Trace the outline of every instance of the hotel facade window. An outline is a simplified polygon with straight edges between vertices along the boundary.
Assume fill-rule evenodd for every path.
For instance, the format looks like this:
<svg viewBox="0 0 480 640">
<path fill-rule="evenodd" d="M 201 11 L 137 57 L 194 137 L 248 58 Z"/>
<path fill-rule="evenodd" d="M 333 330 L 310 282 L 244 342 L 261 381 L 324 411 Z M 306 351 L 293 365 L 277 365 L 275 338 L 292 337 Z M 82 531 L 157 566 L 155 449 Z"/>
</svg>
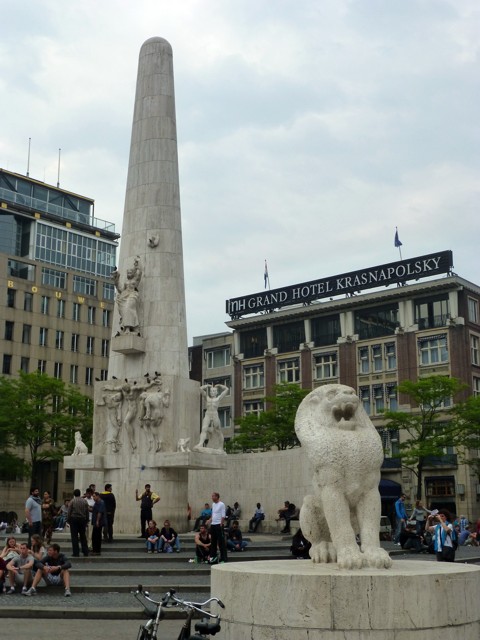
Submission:
<svg viewBox="0 0 480 640">
<path fill-rule="evenodd" d="M 361 374 L 368 374 L 370 371 L 369 347 L 362 347 L 358 349 L 359 366 L 359 370 Z"/>
<path fill-rule="evenodd" d="M 28 373 L 29 371 L 29 360 L 31 360 L 27 357 L 21 357 L 20 366 L 20 370 L 25 373 Z"/>
<path fill-rule="evenodd" d="M 251 358 L 263 356 L 264 352 L 267 348 L 267 333 L 265 328 L 255 330 L 243 331 L 240 332 L 240 351 L 244 356 L 246 358 Z"/>
<path fill-rule="evenodd" d="M 314 355 L 314 380 L 326 380 L 338 377 L 337 353 L 335 352 L 319 354 Z"/>
<path fill-rule="evenodd" d="M 442 294 L 442 295 L 425 298 L 415 301 L 415 322 L 418 326 L 419 330 L 436 328 L 445 326 L 449 317 L 449 299 L 447 294 Z"/>
<path fill-rule="evenodd" d="M 229 396 L 231 392 L 231 381 L 230 377 L 220 377 L 216 378 L 209 378 L 204 380 L 204 384 L 208 384 L 214 386 L 219 385 L 219 384 L 224 386 L 228 389 L 227 393 L 225 397 Z"/>
<path fill-rule="evenodd" d="M 56 330 L 56 340 L 55 347 L 58 349 L 63 349 L 64 347 L 64 332 L 60 330 Z"/>
<path fill-rule="evenodd" d="M 73 303 L 72 312 L 72 320 L 77 322 L 80 321 L 81 305 L 80 303 L 75 302 Z"/>
<path fill-rule="evenodd" d="M 106 369 L 101 369 L 100 374 L 100 380 L 102 381 L 106 381 L 108 378 L 108 370 Z"/>
<path fill-rule="evenodd" d="M 109 349 L 110 341 L 107 339 L 102 339 L 101 348 L 101 353 L 102 357 L 108 357 L 109 355 Z"/>
<path fill-rule="evenodd" d="M 474 365 L 480 365 L 480 337 L 472 334 L 470 336 L 470 341 L 471 363 Z"/>
<path fill-rule="evenodd" d="M 263 401 L 247 401 L 249 402 L 244 402 L 243 407 L 243 415 L 245 416 L 254 414 L 258 416 L 258 415 L 264 411 L 264 405 Z"/>
<path fill-rule="evenodd" d="M 341 335 L 340 317 L 337 315 L 315 318 L 311 319 L 311 336 L 315 347 L 336 345 L 338 339 Z"/>
<path fill-rule="evenodd" d="M 78 384 L 78 365 L 70 365 L 70 383 L 73 384 Z"/>
<path fill-rule="evenodd" d="M 293 358 L 287 360 L 277 361 L 277 380 L 278 384 L 294 383 L 298 383 L 300 380 L 300 365 L 299 358 Z"/>
<path fill-rule="evenodd" d="M 7 307 L 12 308 L 16 307 L 15 306 L 16 291 L 14 289 L 8 288 L 7 291 Z"/>
<path fill-rule="evenodd" d="M 206 352 L 207 364 L 208 369 L 218 368 L 222 367 L 229 366 L 231 357 L 230 354 L 230 347 L 226 347 L 224 348 L 211 350 Z"/>
<path fill-rule="evenodd" d="M 81 276 L 75 275 L 73 277 L 73 289 L 75 293 L 80 294 L 92 296 L 96 296 L 97 281 L 93 279 Z"/>
<path fill-rule="evenodd" d="M 448 362 L 448 351 L 446 334 L 418 338 L 417 343 L 418 343 L 419 359 L 420 365 L 426 366 L 431 365 Z"/>
<path fill-rule="evenodd" d="M 243 388 L 246 389 L 264 388 L 264 364 L 255 365 L 247 366 L 243 367 Z"/>
<path fill-rule="evenodd" d="M 79 334 L 73 333 L 71 337 L 71 351 L 74 352 L 78 352 L 79 350 L 79 338 L 80 338 Z"/>
<path fill-rule="evenodd" d="M 474 377 L 473 380 L 473 395 L 476 396 L 480 396 L 480 378 L 478 377 Z"/>
<path fill-rule="evenodd" d="M 94 338 L 91 336 L 87 336 L 86 351 L 87 354 L 89 355 L 93 355 L 94 351 Z"/>
<path fill-rule="evenodd" d="M 48 342 L 48 329 L 44 327 L 40 327 L 39 330 L 39 346 L 43 346 L 46 347 Z"/>
<path fill-rule="evenodd" d="M 220 422 L 221 427 L 224 428 L 229 428 L 231 425 L 231 411 L 230 407 L 220 407 L 218 410 L 218 414 Z"/>
<path fill-rule="evenodd" d="M 94 377 L 94 371 L 92 367 L 86 367 L 85 374 L 85 384 L 89 386 L 93 385 Z"/>
<path fill-rule="evenodd" d="M 31 329 L 32 329 L 31 325 L 24 324 L 23 326 L 22 333 L 22 343 L 25 344 L 30 344 L 31 342 Z"/>
<path fill-rule="evenodd" d="M 398 411 L 398 398 L 396 384 L 392 383 L 386 385 L 386 393 L 388 405 L 388 409 L 391 411 Z"/>
<path fill-rule="evenodd" d="M 42 269 L 42 285 L 55 287 L 57 289 L 66 289 L 67 281 L 67 273 L 44 267 Z"/>
<path fill-rule="evenodd" d="M 305 326 L 303 321 L 273 326 L 273 346 L 277 348 L 278 353 L 285 353 L 299 350 L 300 345 L 305 342 Z"/>
<path fill-rule="evenodd" d="M 479 325 L 479 305 L 478 300 L 474 299 L 475 298 L 468 297 L 468 317 L 469 321 Z"/>
<path fill-rule="evenodd" d="M 60 379 L 62 378 L 63 364 L 64 363 L 58 362 L 54 362 L 54 374 L 53 374 L 55 378 Z"/>
<path fill-rule="evenodd" d="M 107 328 L 111 326 L 110 323 L 111 313 L 109 309 L 103 309 L 102 314 L 102 326 Z"/>
<path fill-rule="evenodd" d="M 371 414 L 371 391 L 369 386 L 363 386 L 359 388 L 359 398 L 368 416 Z"/>
<path fill-rule="evenodd" d="M 372 392 L 373 390 L 373 406 L 375 415 L 380 415 L 385 409 L 385 405 L 384 386 L 381 384 L 373 385 Z"/>
<path fill-rule="evenodd" d="M 96 308 L 92 306 L 88 306 L 87 313 L 87 320 L 88 324 L 93 325 L 95 324 L 96 310 Z"/>
<path fill-rule="evenodd" d="M 384 347 L 385 349 L 385 357 L 387 368 L 387 370 L 395 370 L 397 366 L 396 351 L 396 347 L 395 343 L 391 342 L 389 343 L 385 343 Z"/>
<path fill-rule="evenodd" d="M 13 341 L 14 327 L 14 322 L 10 321 L 5 321 L 5 326 L 4 339 L 9 341 Z"/>
<path fill-rule="evenodd" d="M 2 373 L 5 375 L 9 375 L 11 374 L 11 370 L 12 356 L 8 354 L 4 354 L 3 357 L 3 364 Z"/>
<path fill-rule="evenodd" d="M 46 373 L 47 365 L 47 364 L 46 360 L 39 359 L 37 365 L 37 370 L 41 373 Z"/>
<path fill-rule="evenodd" d="M 65 300 L 61 299 L 57 299 L 57 317 L 60 318 L 65 318 Z"/>
<path fill-rule="evenodd" d="M 380 307 L 376 307 L 358 310 L 354 312 L 354 317 L 355 333 L 358 334 L 360 340 L 375 338 L 390 335 L 394 335 L 395 331 L 398 326 L 398 304 L 393 304 Z"/>
<path fill-rule="evenodd" d="M 371 348 L 372 363 L 373 367 L 373 372 L 379 372 L 384 369 L 383 360 L 383 352 L 382 345 L 378 344 L 379 345 L 372 345 Z"/>
<path fill-rule="evenodd" d="M 41 305 L 40 310 L 41 314 L 46 315 L 48 315 L 49 311 L 49 305 L 50 299 L 48 296 L 42 295 L 41 300 Z"/>
<path fill-rule="evenodd" d="M 24 295 L 24 311 L 31 312 L 33 309 L 33 294 L 30 292 L 25 292 Z"/>
</svg>

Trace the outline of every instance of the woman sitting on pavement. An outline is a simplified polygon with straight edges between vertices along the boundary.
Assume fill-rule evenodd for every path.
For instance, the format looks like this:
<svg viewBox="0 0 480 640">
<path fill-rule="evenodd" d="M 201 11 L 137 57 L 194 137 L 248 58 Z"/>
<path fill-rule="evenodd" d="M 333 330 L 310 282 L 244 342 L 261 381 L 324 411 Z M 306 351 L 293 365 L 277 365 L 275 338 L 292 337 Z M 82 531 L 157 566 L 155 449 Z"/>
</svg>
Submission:
<svg viewBox="0 0 480 640">
<path fill-rule="evenodd" d="M 148 522 L 148 526 L 146 530 L 146 541 L 147 553 L 153 553 L 155 552 L 160 553 L 160 532 L 157 526 L 157 521 L 151 520 Z"/>
<path fill-rule="evenodd" d="M 0 558 L 4 559 L 7 562 L 16 556 L 20 555 L 20 544 L 17 542 L 15 537 L 11 536 L 7 538 L 6 543 L 4 548 L 0 554 Z"/>
<path fill-rule="evenodd" d="M 210 559 L 211 536 L 207 529 L 206 525 L 202 524 L 199 531 L 195 534 L 196 555 L 195 559 L 197 563 L 208 563 Z"/>
<path fill-rule="evenodd" d="M 180 544 L 178 536 L 174 529 L 171 527 L 169 519 L 164 521 L 164 526 L 161 530 L 160 535 L 160 552 L 172 552 L 174 546 L 177 553 L 180 551 Z"/>
<path fill-rule="evenodd" d="M 36 560 L 41 560 L 46 553 L 46 547 L 44 546 L 44 542 L 42 538 L 39 534 L 33 534 L 31 537 L 31 553 Z"/>
</svg>

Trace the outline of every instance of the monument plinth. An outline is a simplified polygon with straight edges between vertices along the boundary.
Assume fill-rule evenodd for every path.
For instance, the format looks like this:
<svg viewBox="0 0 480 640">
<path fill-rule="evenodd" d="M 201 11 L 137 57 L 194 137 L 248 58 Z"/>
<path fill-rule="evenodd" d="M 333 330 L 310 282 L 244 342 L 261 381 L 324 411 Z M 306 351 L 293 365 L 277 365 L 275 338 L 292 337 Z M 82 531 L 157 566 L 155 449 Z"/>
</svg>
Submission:
<svg viewBox="0 0 480 640">
<path fill-rule="evenodd" d="M 407 560 L 395 561 L 389 570 L 369 568 L 354 570 L 340 569 L 337 564 L 315 564 L 310 561 L 285 560 L 233 563 L 213 567 L 211 581 L 212 594 L 220 594 L 226 608 L 220 611 L 222 619 L 222 636 L 227 640 L 357 640 L 429 640 L 448 639 L 477 640 L 480 636 L 480 609 L 477 604 L 480 585 L 480 569 L 471 565 Z"/>
</svg>

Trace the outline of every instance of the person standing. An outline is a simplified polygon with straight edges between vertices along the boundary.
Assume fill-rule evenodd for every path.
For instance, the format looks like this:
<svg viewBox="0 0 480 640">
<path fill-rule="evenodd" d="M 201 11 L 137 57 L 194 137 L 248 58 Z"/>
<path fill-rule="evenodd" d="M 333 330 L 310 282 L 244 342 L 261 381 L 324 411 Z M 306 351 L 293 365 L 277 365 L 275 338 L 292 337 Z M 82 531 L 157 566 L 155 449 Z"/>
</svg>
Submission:
<svg viewBox="0 0 480 640">
<path fill-rule="evenodd" d="M 94 504 L 92 511 L 92 551 L 91 555 L 95 555 L 97 556 L 101 555 L 102 531 L 107 525 L 107 520 L 105 504 L 99 492 L 94 492 L 93 496 Z"/>
<path fill-rule="evenodd" d="M 94 504 L 93 495 L 93 490 L 88 486 L 83 497 L 87 503 L 89 512 L 89 516 L 88 521 L 86 528 L 86 534 L 87 544 L 91 547 L 91 528 L 92 530 L 91 521 L 91 515 L 93 508 Z"/>
<path fill-rule="evenodd" d="M 79 489 L 75 489 L 73 493 L 73 497 L 68 506 L 67 521 L 70 526 L 70 531 L 72 546 L 72 553 L 73 557 L 79 557 L 79 539 L 81 545 L 83 556 L 88 557 L 88 546 L 86 536 L 86 528 L 88 525 L 89 515 L 88 504 L 85 499 L 81 497 L 81 493 Z"/>
<path fill-rule="evenodd" d="M 43 496 L 43 500 L 41 505 L 42 511 L 42 534 L 43 538 L 48 545 L 51 541 L 54 521 L 54 518 L 57 512 L 57 509 L 49 491 L 45 491 Z"/>
<path fill-rule="evenodd" d="M 39 496 L 39 487 L 31 487 L 30 491 L 30 495 L 25 504 L 25 513 L 28 524 L 28 540 L 27 544 L 29 549 L 31 546 L 31 537 L 33 534 L 37 534 L 41 535 L 42 529 L 42 517 L 41 500 Z"/>
<path fill-rule="evenodd" d="M 141 501 L 140 509 L 141 533 L 140 538 L 146 538 L 146 526 L 153 518 L 153 513 L 152 509 L 154 504 L 155 504 L 160 500 L 159 496 L 151 491 L 151 485 L 146 483 L 144 492 L 139 495 L 138 490 L 135 490 L 136 501 Z"/>
<path fill-rule="evenodd" d="M 401 533 L 405 528 L 407 519 L 407 515 L 404 502 L 405 502 L 406 496 L 405 494 L 402 494 L 399 499 L 395 502 L 396 524 L 396 528 L 394 538 L 394 543 L 401 546 L 399 538 Z"/>
<path fill-rule="evenodd" d="M 227 561 L 227 557 L 224 527 L 226 512 L 225 504 L 220 499 L 220 494 L 216 492 L 212 494 L 212 515 L 210 521 L 211 549 L 210 555 L 212 564 L 218 560 L 217 553 L 217 546 L 220 553 L 220 562 L 223 563 Z"/>
<path fill-rule="evenodd" d="M 108 483 L 105 486 L 105 490 L 100 494 L 103 501 L 105 505 L 106 517 L 106 524 L 104 529 L 103 536 L 104 540 L 109 542 L 113 542 L 113 526 L 116 507 L 116 500 L 114 495 L 112 491 L 112 485 Z"/>
<path fill-rule="evenodd" d="M 425 508 L 420 500 L 416 500 L 415 507 L 411 515 L 411 519 L 416 521 L 416 535 L 422 535 L 425 527 L 425 522 L 426 514 L 430 514 L 432 512 Z"/>
</svg>

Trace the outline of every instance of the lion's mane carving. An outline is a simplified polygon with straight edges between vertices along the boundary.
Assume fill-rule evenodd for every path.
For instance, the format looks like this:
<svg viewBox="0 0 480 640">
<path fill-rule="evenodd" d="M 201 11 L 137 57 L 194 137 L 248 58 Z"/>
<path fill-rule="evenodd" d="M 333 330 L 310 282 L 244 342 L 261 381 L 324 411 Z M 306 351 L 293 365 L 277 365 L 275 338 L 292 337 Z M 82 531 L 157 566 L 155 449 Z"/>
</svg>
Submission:
<svg viewBox="0 0 480 640">
<path fill-rule="evenodd" d="M 382 568 L 391 567 L 391 558 L 379 545 L 379 527 L 381 511 L 381 503 L 378 487 L 383 456 L 381 440 L 353 389 L 344 385 L 332 384 L 319 387 L 304 398 L 297 411 L 295 422 L 296 433 L 307 454 L 314 471 L 313 481 L 314 493 L 305 497 L 300 514 L 300 525 L 305 536 L 312 544 L 310 555 L 313 561 L 319 563 L 337 562 L 342 569 L 355 569 L 364 566 Z M 360 534 L 361 548 L 356 541 L 356 533 Z"/>
</svg>

